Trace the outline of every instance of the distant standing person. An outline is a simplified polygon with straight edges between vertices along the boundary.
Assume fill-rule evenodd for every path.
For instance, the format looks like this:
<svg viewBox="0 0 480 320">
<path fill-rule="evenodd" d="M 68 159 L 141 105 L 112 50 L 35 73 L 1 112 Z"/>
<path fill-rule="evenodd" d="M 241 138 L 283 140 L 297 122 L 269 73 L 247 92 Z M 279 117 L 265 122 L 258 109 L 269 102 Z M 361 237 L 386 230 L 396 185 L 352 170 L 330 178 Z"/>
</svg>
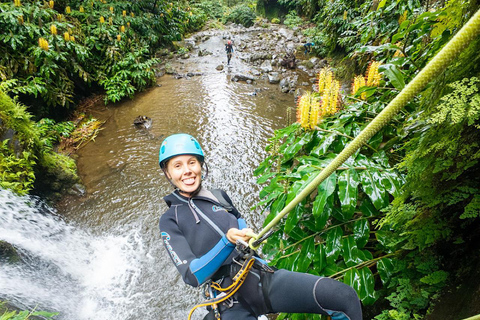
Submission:
<svg viewBox="0 0 480 320">
<path fill-rule="evenodd" d="M 304 44 L 304 50 L 305 48 L 304 54 L 306 55 L 311 52 L 312 46 L 316 45 L 312 42 L 307 42 L 309 43 Z"/>
<path fill-rule="evenodd" d="M 227 54 L 227 65 L 229 65 L 231 60 L 234 49 L 233 48 L 233 44 L 231 40 L 228 40 L 226 45 L 225 46 L 225 50 Z"/>
</svg>

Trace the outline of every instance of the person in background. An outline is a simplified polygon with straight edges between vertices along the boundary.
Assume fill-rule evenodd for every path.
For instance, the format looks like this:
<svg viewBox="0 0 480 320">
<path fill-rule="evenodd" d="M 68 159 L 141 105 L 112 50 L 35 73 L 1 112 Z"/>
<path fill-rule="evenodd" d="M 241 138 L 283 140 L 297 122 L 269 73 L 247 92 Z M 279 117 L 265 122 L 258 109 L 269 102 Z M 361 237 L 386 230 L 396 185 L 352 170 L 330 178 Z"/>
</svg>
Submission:
<svg viewBox="0 0 480 320">
<path fill-rule="evenodd" d="M 227 65 L 229 65 L 233 54 L 234 48 L 233 50 L 233 45 L 232 40 L 228 40 L 226 45 L 225 46 L 225 50 L 227 54 Z"/>
<path fill-rule="evenodd" d="M 202 181 L 208 174 L 208 168 L 201 145 L 193 136 L 181 133 L 169 136 L 162 142 L 159 152 L 159 166 L 175 190 L 164 198 L 169 208 L 160 218 L 159 226 L 163 243 L 177 269 L 185 283 L 196 287 L 214 280 L 224 289 L 233 283 L 232 279 L 237 273 L 242 256 L 238 248 L 242 242 L 248 242 L 252 231 L 229 197 L 223 190 L 215 189 L 210 190 L 202 186 Z M 354 289 L 343 283 L 330 278 L 278 269 L 271 267 L 257 255 L 254 255 L 254 263 L 240 288 L 232 297 L 213 308 L 204 319 L 240 320 L 256 320 L 258 316 L 270 313 L 310 313 L 328 315 L 334 320 L 362 320 L 362 312 L 360 302 Z"/>
<path fill-rule="evenodd" d="M 305 48 L 304 54 L 306 55 L 310 53 L 312 49 L 312 45 L 313 46 L 316 44 L 312 42 L 306 42 L 308 43 L 304 44 L 304 50 Z"/>
</svg>

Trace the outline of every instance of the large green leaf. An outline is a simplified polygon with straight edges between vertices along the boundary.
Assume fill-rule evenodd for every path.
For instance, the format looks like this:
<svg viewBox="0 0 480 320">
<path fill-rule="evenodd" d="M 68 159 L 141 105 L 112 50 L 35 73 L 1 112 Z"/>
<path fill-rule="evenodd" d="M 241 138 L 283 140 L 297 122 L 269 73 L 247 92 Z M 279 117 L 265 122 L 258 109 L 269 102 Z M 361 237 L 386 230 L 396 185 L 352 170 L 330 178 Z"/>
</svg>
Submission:
<svg viewBox="0 0 480 320">
<path fill-rule="evenodd" d="M 283 162 L 289 161 L 292 158 L 298 153 L 303 146 L 311 141 L 315 132 L 313 131 L 307 131 L 296 138 L 294 142 L 288 144 L 285 150 L 282 150 L 283 154 Z"/>
<path fill-rule="evenodd" d="M 358 175 L 355 169 L 351 168 L 342 172 L 338 177 L 338 185 L 339 189 L 338 194 L 340 200 L 342 212 L 344 216 L 343 222 L 344 221 L 351 219 L 355 211 L 357 204 L 358 191 L 359 179 Z"/>
<path fill-rule="evenodd" d="M 306 240 L 302 243 L 302 247 L 300 253 L 294 263 L 294 270 L 298 272 L 307 272 L 308 269 L 314 258 L 314 253 L 315 255 L 314 248 L 314 239 L 315 238 L 311 237 L 310 238 Z"/>
<path fill-rule="evenodd" d="M 318 188 L 318 193 L 313 204 L 313 213 L 316 217 L 321 215 L 324 209 L 328 197 L 330 197 L 335 190 L 336 184 L 336 175 L 337 174 L 333 173 L 322 182 Z"/>
<path fill-rule="evenodd" d="M 388 284 L 395 270 L 395 266 L 392 259 L 388 258 L 381 258 L 377 263 L 377 269 L 380 276 L 380 278 L 383 284 L 386 285 Z"/>
<path fill-rule="evenodd" d="M 378 170 L 374 169 L 363 170 L 360 174 L 361 184 L 364 192 L 368 195 L 375 207 L 375 208 L 380 209 L 384 208 L 388 203 L 388 198 L 385 191 L 384 187 L 380 183 L 380 174 Z"/>
<path fill-rule="evenodd" d="M 364 305 L 370 305 L 374 303 L 378 298 L 378 294 L 374 288 L 375 283 L 373 275 L 369 268 L 366 267 L 359 270 L 353 268 L 349 270 L 345 273 L 343 281 L 348 285 L 355 289 L 360 299 Z"/>
<path fill-rule="evenodd" d="M 354 222 L 353 227 L 353 235 L 357 244 L 358 248 L 363 248 L 368 241 L 370 233 L 370 229 L 369 224 L 367 219 L 362 219 Z"/>
<path fill-rule="evenodd" d="M 331 264 L 335 263 L 336 260 L 340 254 L 342 249 L 342 242 L 343 230 L 339 227 L 335 227 L 327 232 L 326 243 L 326 248 L 325 246 L 326 251 L 327 263 Z"/>
<path fill-rule="evenodd" d="M 371 198 L 365 197 L 361 202 L 359 206 L 360 211 L 362 212 L 363 216 L 368 217 L 375 216 L 379 214 L 379 212 L 375 207 L 370 199 Z"/>
<path fill-rule="evenodd" d="M 323 136 L 318 145 L 311 151 L 311 155 L 313 155 L 319 157 L 325 154 L 330 146 L 335 140 L 336 136 L 335 134 L 330 134 Z"/>
<path fill-rule="evenodd" d="M 264 224 L 264 226 L 274 219 L 277 214 L 284 208 L 286 199 L 288 194 L 282 193 L 272 204 L 270 208 L 270 212 L 266 218 Z"/>
<path fill-rule="evenodd" d="M 383 72 L 390 81 L 393 86 L 398 90 L 402 90 L 405 86 L 405 80 L 403 74 L 398 68 L 396 65 L 392 64 L 384 64 L 379 67 L 379 70 L 383 71 Z"/>
<path fill-rule="evenodd" d="M 314 259 L 314 267 L 316 271 L 321 272 L 326 267 L 327 263 L 326 258 L 326 254 L 325 245 L 323 244 L 318 244 L 316 248 L 314 252 L 315 252 Z"/>
<path fill-rule="evenodd" d="M 361 283 L 361 288 L 359 296 L 361 300 L 364 305 L 372 305 L 378 298 L 378 292 L 375 291 L 375 282 L 373 274 L 369 268 L 366 267 L 359 270 L 360 281 Z"/>
<path fill-rule="evenodd" d="M 350 235 L 342 240 L 342 255 L 344 259 L 345 264 L 349 267 L 352 267 L 362 262 L 363 260 L 359 258 L 359 251 L 355 240 L 353 236 L 351 235 Z"/>
<path fill-rule="evenodd" d="M 285 223 L 284 232 L 288 234 L 295 228 L 302 217 L 304 213 L 304 205 L 305 201 L 303 201 L 300 203 L 289 213 Z"/>
<path fill-rule="evenodd" d="M 398 174 L 391 170 L 384 170 L 381 175 L 381 178 L 380 183 L 388 192 L 390 194 L 396 197 L 400 194 L 400 190 L 403 184 L 403 180 Z"/>
</svg>

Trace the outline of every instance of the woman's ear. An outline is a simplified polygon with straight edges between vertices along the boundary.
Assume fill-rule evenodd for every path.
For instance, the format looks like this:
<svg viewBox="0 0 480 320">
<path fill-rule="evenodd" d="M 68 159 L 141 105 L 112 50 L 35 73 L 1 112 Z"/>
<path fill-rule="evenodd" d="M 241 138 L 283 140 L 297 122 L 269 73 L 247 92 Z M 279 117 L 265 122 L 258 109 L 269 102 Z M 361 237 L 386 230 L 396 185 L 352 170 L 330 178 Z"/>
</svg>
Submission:
<svg viewBox="0 0 480 320">
<path fill-rule="evenodd" d="M 166 167 L 165 169 L 164 167 L 163 171 L 166 177 L 170 180 L 171 180 L 171 176 L 169 174 Z"/>
</svg>

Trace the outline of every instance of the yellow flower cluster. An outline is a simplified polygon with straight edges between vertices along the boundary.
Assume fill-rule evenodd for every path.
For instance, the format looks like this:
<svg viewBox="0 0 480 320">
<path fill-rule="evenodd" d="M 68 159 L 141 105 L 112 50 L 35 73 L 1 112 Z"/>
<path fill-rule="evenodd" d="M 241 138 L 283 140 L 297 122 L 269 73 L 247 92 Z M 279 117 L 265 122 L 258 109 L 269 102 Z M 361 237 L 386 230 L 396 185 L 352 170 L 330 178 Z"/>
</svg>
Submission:
<svg viewBox="0 0 480 320">
<path fill-rule="evenodd" d="M 324 89 L 324 92 L 321 98 L 322 102 L 321 107 L 321 117 L 325 117 L 331 115 L 332 115 L 338 111 L 338 105 L 340 86 L 340 82 L 336 80 L 332 80 L 330 85 Z"/>
<path fill-rule="evenodd" d="M 343 20 L 347 20 L 348 16 L 348 12 L 345 10 L 343 14 Z"/>
<path fill-rule="evenodd" d="M 370 86 L 368 87 L 378 86 L 380 82 L 381 76 L 378 71 L 379 67 L 381 63 L 377 61 L 372 61 L 367 69 L 366 76 L 359 75 L 355 77 L 352 86 L 352 94 L 356 94 L 359 89 L 364 86 Z M 366 100 L 366 94 L 364 91 L 361 95 L 361 99 Z"/>
<path fill-rule="evenodd" d="M 322 68 L 318 74 L 317 77 L 318 78 L 317 83 L 317 92 L 322 95 L 325 89 L 325 88 L 331 86 L 331 84 L 333 80 L 333 73 L 330 68 L 326 67 L 328 68 Z"/>
<path fill-rule="evenodd" d="M 20 7 L 21 5 L 21 1 L 19 0 L 14 0 L 14 6 L 16 7 Z"/>
<path fill-rule="evenodd" d="M 52 0 L 50 0 L 49 2 L 49 6 L 52 10 L 54 6 L 54 1 Z"/>
<path fill-rule="evenodd" d="M 125 32 L 125 27 L 123 24 L 120 29 L 120 32 L 123 32 L 121 33 Z"/>
<path fill-rule="evenodd" d="M 56 26 L 52 24 L 50 27 L 51 34 L 53 35 L 57 35 L 57 30 Z"/>
<path fill-rule="evenodd" d="M 407 19 L 408 10 L 405 10 L 402 15 L 401 14 L 398 20 L 398 23 L 401 24 Z"/>
<path fill-rule="evenodd" d="M 340 85 L 339 81 L 335 80 L 332 70 L 329 68 L 322 68 L 319 73 L 318 76 L 317 90 L 321 97 L 322 102 L 321 107 L 321 117 L 331 115 L 338 111 L 338 99 L 339 95 Z"/>
<path fill-rule="evenodd" d="M 39 38 L 39 47 L 46 51 L 50 50 L 49 49 L 49 45 L 47 41 L 43 38 Z"/>
<path fill-rule="evenodd" d="M 109 25 L 113 25 L 113 18 L 111 17 L 109 17 Z"/>
<path fill-rule="evenodd" d="M 79 9 L 80 12 L 83 13 L 84 13 L 84 7 L 82 6 L 80 6 Z"/>
<path fill-rule="evenodd" d="M 104 17 L 102 15 L 99 20 L 101 24 L 102 22 L 102 25 L 105 21 Z"/>
<path fill-rule="evenodd" d="M 121 41 L 121 36 L 119 33 L 117 36 L 117 41 Z"/>
<path fill-rule="evenodd" d="M 357 75 L 359 76 L 355 76 L 354 79 L 352 87 L 352 94 L 354 94 L 362 87 L 366 85 L 365 80 L 365 78 L 361 75 Z M 364 91 L 361 95 L 361 99 L 365 100 L 366 98 L 366 94 Z"/>
<path fill-rule="evenodd" d="M 24 24 L 24 20 L 23 15 L 19 15 L 21 16 L 17 16 L 19 17 L 17 18 L 20 25 L 23 25 Z"/>
<path fill-rule="evenodd" d="M 122 12 L 122 16 L 125 17 L 126 17 L 126 10 L 123 10 Z"/>
<path fill-rule="evenodd" d="M 64 35 L 64 40 L 66 41 L 70 41 L 70 36 L 68 32 L 65 32 Z"/>
<path fill-rule="evenodd" d="M 71 9 L 70 6 L 67 6 L 65 9 L 66 14 L 70 14 L 71 13 Z"/>
<path fill-rule="evenodd" d="M 112 14 L 114 12 L 114 8 L 111 6 L 110 5 L 109 9 L 111 12 Z"/>
<path fill-rule="evenodd" d="M 380 81 L 381 77 L 378 71 L 379 67 L 381 64 L 381 62 L 376 61 L 372 61 L 374 62 L 371 62 L 368 68 L 367 73 L 366 85 L 369 86 L 378 86 Z"/>
<path fill-rule="evenodd" d="M 320 102 L 317 96 L 311 92 L 307 92 L 299 98 L 297 106 L 297 120 L 303 128 L 308 129 L 314 129 L 318 122 L 320 113 Z"/>
</svg>

